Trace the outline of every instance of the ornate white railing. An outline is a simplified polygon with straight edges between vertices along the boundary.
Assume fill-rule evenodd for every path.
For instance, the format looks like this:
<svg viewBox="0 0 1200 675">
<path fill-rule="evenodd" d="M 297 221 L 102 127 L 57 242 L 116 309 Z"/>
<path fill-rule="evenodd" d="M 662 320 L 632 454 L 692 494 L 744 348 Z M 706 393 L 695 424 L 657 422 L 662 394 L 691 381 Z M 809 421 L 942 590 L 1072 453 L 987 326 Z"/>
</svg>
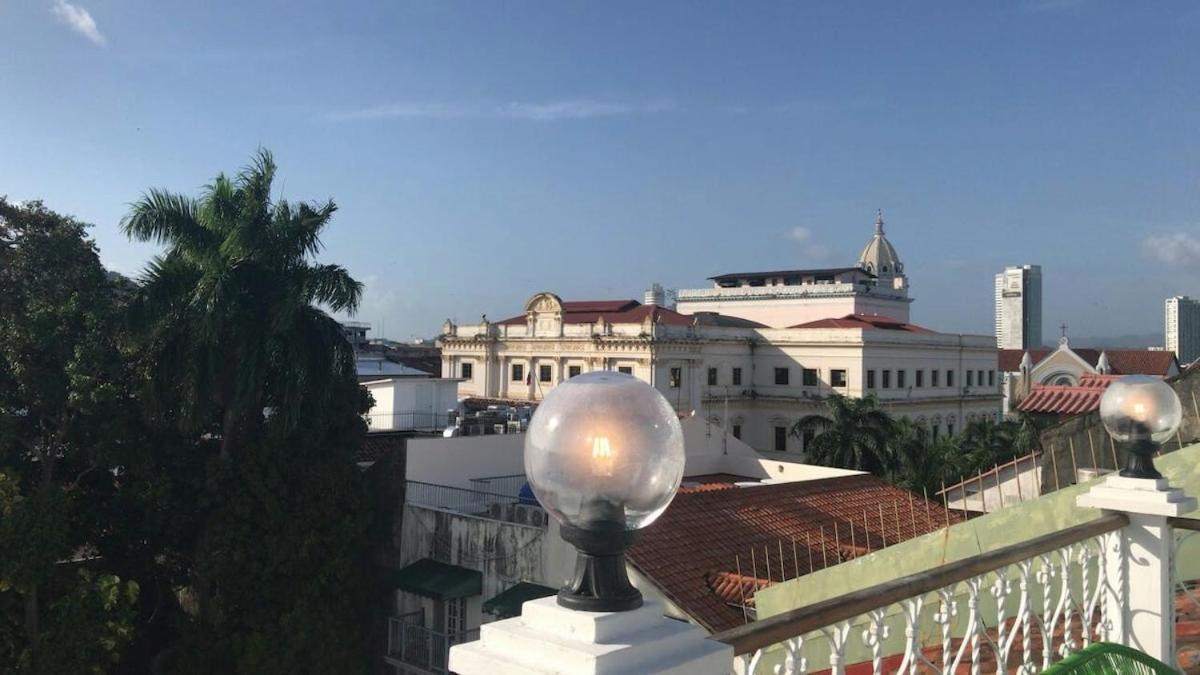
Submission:
<svg viewBox="0 0 1200 675">
<path fill-rule="evenodd" d="M 870 664 L 872 673 L 956 673 L 966 666 L 973 675 L 983 672 L 1035 673 L 1092 642 L 1106 639 L 1112 622 L 1106 615 L 1106 597 L 1122 587 L 1105 578 L 1109 557 L 1121 555 L 1117 531 L 1129 524 L 1129 516 L 1112 512 L 1087 523 L 734 628 L 711 637 L 735 648 L 734 672 L 740 675 L 791 675 L 827 670 L 840 675 L 851 663 Z"/>
</svg>

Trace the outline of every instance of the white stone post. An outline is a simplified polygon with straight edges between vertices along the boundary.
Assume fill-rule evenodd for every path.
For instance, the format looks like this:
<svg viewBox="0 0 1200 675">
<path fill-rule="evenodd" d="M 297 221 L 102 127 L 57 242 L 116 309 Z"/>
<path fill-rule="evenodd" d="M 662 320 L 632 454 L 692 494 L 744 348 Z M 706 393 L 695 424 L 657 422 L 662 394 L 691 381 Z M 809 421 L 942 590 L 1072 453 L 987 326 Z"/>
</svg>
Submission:
<svg viewBox="0 0 1200 675">
<path fill-rule="evenodd" d="M 1127 645 L 1174 667 L 1176 663 L 1175 648 L 1175 610 L 1172 562 L 1174 543 L 1173 529 L 1167 522 L 1168 517 L 1178 516 L 1196 509 L 1197 501 L 1179 489 L 1171 488 L 1166 479 L 1139 479 L 1114 476 L 1077 498 L 1077 505 L 1124 513 L 1129 516 L 1131 524 L 1107 537 L 1105 580 L 1106 586 L 1106 616 L 1110 622 L 1109 641 Z"/>
<path fill-rule="evenodd" d="M 480 629 L 480 641 L 452 646 L 449 656 L 449 670 L 460 675 L 570 674 L 589 675 L 637 673 L 647 675 L 724 675 L 733 671 L 733 647 L 707 639 L 703 630 L 688 623 L 664 618 L 662 603 L 648 599 L 640 609 L 624 612 L 582 612 L 559 607 L 554 596 L 525 602 L 521 616 L 484 625 Z"/>
</svg>

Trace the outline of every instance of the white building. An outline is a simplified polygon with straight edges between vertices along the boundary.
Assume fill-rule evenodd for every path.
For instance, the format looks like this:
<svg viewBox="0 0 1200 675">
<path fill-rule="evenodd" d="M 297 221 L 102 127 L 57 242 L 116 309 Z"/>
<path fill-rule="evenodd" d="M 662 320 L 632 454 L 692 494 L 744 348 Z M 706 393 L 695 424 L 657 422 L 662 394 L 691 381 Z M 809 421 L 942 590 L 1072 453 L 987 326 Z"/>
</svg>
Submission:
<svg viewBox="0 0 1200 675">
<path fill-rule="evenodd" d="M 355 357 L 359 382 L 372 394 L 374 405 L 367 414 L 368 430 L 372 432 L 393 431 L 439 431 L 448 425 L 449 411 L 456 408 L 458 400 L 458 380 L 453 378 L 439 378 L 417 369 L 388 360 L 379 354 L 360 353 Z"/>
<path fill-rule="evenodd" d="M 677 292 L 677 309 L 691 314 L 712 313 L 754 321 L 773 328 L 782 328 L 814 320 L 856 314 L 885 316 L 900 322 L 908 322 L 910 317 L 907 276 L 895 249 L 885 236 L 883 219 L 881 213 L 876 218 L 874 235 L 854 267 L 722 274 L 711 278 L 713 287 L 701 289 L 682 289 Z"/>
<path fill-rule="evenodd" d="M 1022 349 L 1041 348 L 1043 339 L 1042 324 L 1042 274 L 1040 265 L 1009 266 L 995 277 L 995 331 L 997 347 L 1001 349 Z"/>
<path fill-rule="evenodd" d="M 1176 296 L 1165 300 L 1165 349 L 1174 352 L 1180 363 L 1187 364 L 1200 358 L 1200 301 L 1184 296 Z"/>
<path fill-rule="evenodd" d="M 692 291 L 679 291 L 679 306 L 695 311 L 689 315 L 659 305 L 627 300 L 567 302 L 550 292 L 536 293 L 526 304 L 524 314 L 494 323 L 460 325 L 447 321 L 440 336 L 444 376 L 461 378 L 460 396 L 540 401 L 556 384 L 586 371 L 614 370 L 630 373 L 657 387 L 681 414 L 696 411 L 759 450 L 802 451 L 805 440 L 789 436 L 790 427 L 805 416 L 825 413 L 824 397 L 834 393 L 857 397 L 874 393 L 891 413 L 928 423 L 935 433 L 953 433 L 974 419 L 999 419 L 1001 401 L 995 344 L 991 337 L 938 333 L 907 322 L 909 303 L 904 267 L 879 222 L 856 267 L 833 270 L 804 270 L 719 276 L 706 301 L 684 300 Z M 660 295 L 653 289 L 649 299 L 659 302 Z M 736 277 L 738 285 L 721 285 Z M 882 313 L 893 310 L 901 319 Z"/>
</svg>

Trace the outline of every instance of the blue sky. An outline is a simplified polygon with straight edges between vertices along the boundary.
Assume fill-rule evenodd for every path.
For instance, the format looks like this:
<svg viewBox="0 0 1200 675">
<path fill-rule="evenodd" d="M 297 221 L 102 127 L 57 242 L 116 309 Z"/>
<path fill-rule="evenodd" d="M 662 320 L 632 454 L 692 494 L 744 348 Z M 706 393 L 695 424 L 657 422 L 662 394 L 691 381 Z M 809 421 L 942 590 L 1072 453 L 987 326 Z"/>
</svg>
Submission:
<svg viewBox="0 0 1200 675">
<path fill-rule="evenodd" d="M 875 209 L 883 208 L 891 237 L 911 273 L 914 321 L 942 330 L 991 333 L 993 274 L 1005 264 L 1035 262 L 1044 265 L 1047 339 L 1064 320 L 1076 336 L 1160 332 L 1164 296 L 1200 292 L 1200 9 L 1197 3 L 1072 0 L 919 3 L 307 2 L 176 3 L 127 0 L 0 0 L 0 195 L 38 199 L 92 223 L 106 266 L 136 274 L 155 248 L 127 241 L 117 229 L 128 204 L 151 185 L 194 193 L 219 170 L 236 171 L 260 144 L 275 151 L 287 199 L 336 199 L 341 209 L 325 239 L 323 259 L 344 264 L 369 287 L 359 319 L 386 326 L 388 337 L 432 336 L 447 315 L 464 320 L 512 315 L 533 292 L 551 289 L 566 298 L 639 298 L 646 284 L 693 288 L 722 272 L 849 264 L 869 238 Z"/>
</svg>

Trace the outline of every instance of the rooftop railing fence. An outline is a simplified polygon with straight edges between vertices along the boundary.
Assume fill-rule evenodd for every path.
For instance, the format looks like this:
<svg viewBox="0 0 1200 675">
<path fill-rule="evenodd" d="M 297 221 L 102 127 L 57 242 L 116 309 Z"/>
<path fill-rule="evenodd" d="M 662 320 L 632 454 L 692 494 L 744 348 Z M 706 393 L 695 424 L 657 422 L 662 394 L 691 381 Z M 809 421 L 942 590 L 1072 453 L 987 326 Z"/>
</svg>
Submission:
<svg viewBox="0 0 1200 675">
<path fill-rule="evenodd" d="M 479 629 L 450 633 L 437 631 L 425 626 L 423 612 L 419 611 L 388 618 L 388 634 L 386 660 L 389 664 L 401 666 L 411 666 L 436 675 L 448 675 L 449 671 L 447 667 L 449 650 L 452 645 L 473 641 L 479 638 Z"/>
<path fill-rule="evenodd" d="M 467 515 L 534 527 L 546 527 L 547 517 L 543 509 L 535 504 L 523 504 L 516 494 L 475 490 L 410 480 L 406 484 L 405 501 L 412 505 L 458 512 Z"/>
<path fill-rule="evenodd" d="M 869 664 L 872 673 L 955 673 L 968 666 L 971 672 L 1037 672 L 1096 641 L 1117 638 L 1111 632 L 1120 618 L 1109 616 L 1111 601 L 1130 602 L 1136 591 L 1120 598 L 1121 589 L 1137 582 L 1111 578 L 1114 569 L 1128 569 L 1128 562 L 1112 566 L 1111 556 L 1129 556 L 1121 548 L 1119 533 L 1131 523 L 1128 514 L 1114 512 L 1072 527 L 752 622 L 714 635 L 710 638 L 733 646 L 735 655 L 734 673 L 790 675 L 826 670 L 837 675 L 852 663 Z M 1196 520 L 1172 518 L 1163 536 L 1177 538 L 1169 564 L 1179 590 L 1200 606 L 1175 566 L 1179 547 L 1200 528 Z M 1174 631 L 1174 616 L 1166 617 L 1165 630 Z M 855 654 L 867 654 L 868 660 L 847 660 Z"/>
</svg>

